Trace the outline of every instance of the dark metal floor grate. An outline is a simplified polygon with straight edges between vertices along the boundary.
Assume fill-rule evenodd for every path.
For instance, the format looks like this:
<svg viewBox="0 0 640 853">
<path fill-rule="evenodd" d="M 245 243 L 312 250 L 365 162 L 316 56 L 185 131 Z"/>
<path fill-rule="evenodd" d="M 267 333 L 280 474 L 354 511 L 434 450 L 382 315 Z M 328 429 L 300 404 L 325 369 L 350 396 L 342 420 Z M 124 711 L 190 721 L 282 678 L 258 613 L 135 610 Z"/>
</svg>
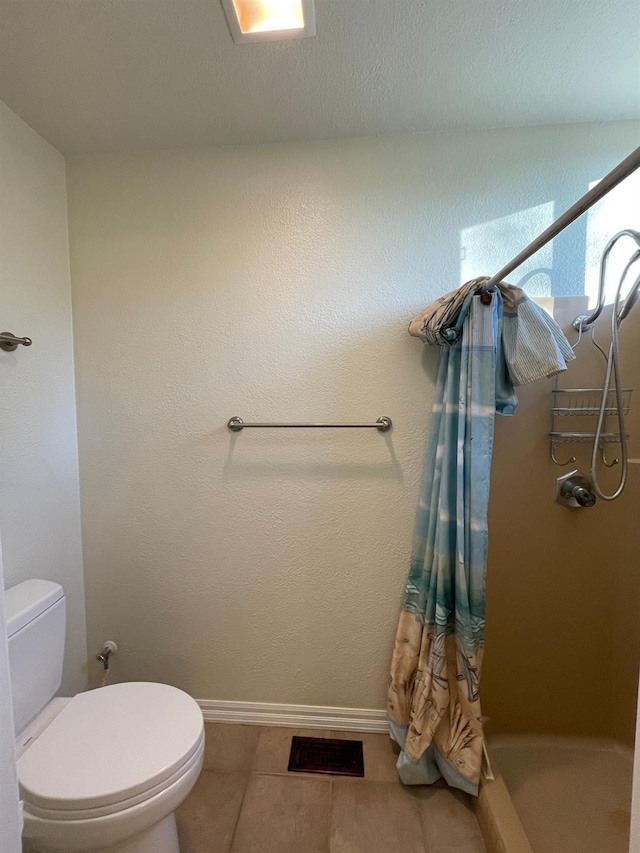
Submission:
<svg viewBox="0 0 640 853">
<path fill-rule="evenodd" d="M 290 771 L 364 777 L 364 770 L 363 747 L 363 741 L 293 736 L 288 768 Z"/>
</svg>

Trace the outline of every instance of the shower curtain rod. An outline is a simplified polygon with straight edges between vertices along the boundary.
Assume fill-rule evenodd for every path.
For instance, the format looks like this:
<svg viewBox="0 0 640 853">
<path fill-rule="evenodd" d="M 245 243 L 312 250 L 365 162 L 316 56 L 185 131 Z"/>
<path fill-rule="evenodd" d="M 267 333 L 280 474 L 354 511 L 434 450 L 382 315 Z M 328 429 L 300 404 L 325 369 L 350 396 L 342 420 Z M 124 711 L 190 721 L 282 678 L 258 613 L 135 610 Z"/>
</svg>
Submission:
<svg viewBox="0 0 640 853">
<path fill-rule="evenodd" d="M 497 273 L 484 284 L 483 289 L 496 285 L 556 236 L 628 176 L 640 167 L 640 147 L 638 147 L 621 162 L 596 185 L 577 201 L 524 249 Z"/>
</svg>

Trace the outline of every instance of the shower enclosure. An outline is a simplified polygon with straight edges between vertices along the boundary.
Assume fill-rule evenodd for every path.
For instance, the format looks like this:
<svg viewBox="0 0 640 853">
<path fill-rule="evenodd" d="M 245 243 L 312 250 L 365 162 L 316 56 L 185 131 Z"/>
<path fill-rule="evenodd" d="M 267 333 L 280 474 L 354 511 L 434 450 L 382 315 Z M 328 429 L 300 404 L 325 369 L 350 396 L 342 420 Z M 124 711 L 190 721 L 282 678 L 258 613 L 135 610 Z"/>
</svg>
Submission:
<svg viewBox="0 0 640 853">
<path fill-rule="evenodd" d="M 497 423 L 489 527 L 503 532 L 488 554 L 487 658 L 484 679 L 485 732 L 489 737 L 489 759 L 476 807 L 490 853 L 568 853 L 628 853 L 638 853 L 640 842 L 635 824 L 631 833 L 633 759 L 640 653 L 640 585 L 634 536 L 640 487 L 637 476 L 629 476 L 629 467 L 640 463 L 639 427 L 629 415 L 628 397 L 623 390 L 622 374 L 634 383 L 640 361 L 640 312 L 632 313 L 639 289 L 640 232 L 627 229 L 611 238 L 601 258 L 598 305 L 588 313 L 585 299 L 563 299 L 553 306 L 553 314 L 565 331 L 575 330 L 578 344 L 589 330 L 596 347 L 582 348 L 570 371 L 574 390 L 602 385 L 592 442 L 575 442 L 575 454 L 564 463 L 556 458 L 552 427 L 552 454 L 545 467 L 535 454 L 545 433 L 543 398 L 552 390 L 540 383 L 521 390 L 519 429 Z M 638 148 L 491 279 L 489 285 L 501 281 L 640 166 Z M 570 516 L 559 504 L 537 499 L 548 490 L 549 470 L 560 463 L 589 471 L 594 494 L 575 506 L 592 508 Z M 612 306 L 604 309 L 604 286 L 610 252 L 622 237 L 629 237 L 635 245 L 623 264 Z M 604 454 L 605 423 L 612 414 L 617 418 L 617 432 L 608 436 L 620 449 L 620 459 L 607 460 Z M 599 318 L 610 334 L 605 340 L 592 325 Z M 625 502 L 610 511 L 610 502 L 621 496 L 629 479 Z M 620 324 L 625 318 L 630 327 L 620 350 Z M 493 621 L 492 607 L 509 617 Z M 595 494 L 603 501 L 595 508 Z"/>
<path fill-rule="evenodd" d="M 489 752 L 495 781 L 485 780 L 477 809 L 490 852 L 549 853 L 628 853 L 630 838 L 634 739 L 640 651 L 640 586 L 637 509 L 640 498 L 640 417 L 637 406 L 629 408 L 624 429 L 628 435 L 628 476 L 624 492 L 616 502 L 599 501 L 591 508 L 569 512 L 553 501 L 553 487 L 559 471 L 548 451 L 550 381 L 521 389 L 521 416 L 508 427 L 498 421 L 489 530 L 508 526 L 510 531 L 489 541 L 487 651 L 483 683 Z M 630 312 L 620 328 L 620 372 L 626 385 L 637 386 L 640 357 L 640 310 Z M 599 385 L 607 368 L 601 354 L 584 340 L 571 367 L 569 384 L 581 388 Z M 555 300 L 554 315 L 569 336 L 574 318 L 584 310 L 580 297 Z M 569 451 L 576 457 L 565 469 L 591 470 L 592 444 L 576 443 Z M 620 464 L 608 467 L 599 461 L 600 487 L 612 495 L 620 482 Z M 613 308 L 605 307 L 597 324 L 596 339 L 607 352 Z M 607 459 L 622 455 L 615 444 Z M 522 492 L 523 477 L 529 489 Z M 559 460 L 570 462 L 568 453 Z"/>
</svg>

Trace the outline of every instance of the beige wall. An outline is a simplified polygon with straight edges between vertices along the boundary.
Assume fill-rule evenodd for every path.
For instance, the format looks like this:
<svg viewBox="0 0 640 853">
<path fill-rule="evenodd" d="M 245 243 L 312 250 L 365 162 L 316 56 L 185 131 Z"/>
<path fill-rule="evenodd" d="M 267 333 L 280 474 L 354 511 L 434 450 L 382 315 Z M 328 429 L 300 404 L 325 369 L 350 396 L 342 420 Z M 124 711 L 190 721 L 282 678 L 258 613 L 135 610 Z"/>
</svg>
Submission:
<svg viewBox="0 0 640 853">
<path fill-rule="evenodd" d="M 11 353 L 0 352 L 0 516 L 5 582 L 8 587 L 33 576 L 61 582 L 68 596 L 67 640 L 63 692 L 77 692 L 86 684 L 86 641 L 79 508 L 77 447 L 65 176 L 65 163 L 63 157 L 0 101 L 0 330 L 32 337 L 34 344 Z"/>
<path fill-rule="evenodd" d="M 233 149 L 161 152 L 74 158 L 69 165 L 70 221 L 85 563 L 90 647 L 110 636 L 121 644 L 113 677 L 164 679 L 204 698 L 383 708 L 390 655 L 407 568 L 431 408 L 436 355 L 406 335 L 407 321 L 435 297 L 458 284 L 472 262 L 476 273 L 491 272 L 635 146 L 638 125 L 626 123 L 400 137 Z M 563 661 L 593 653 L 590 633 L 601 595 L 588 550 L 580 565 L 566 567 L 565 553 L 576 529 L 590 530 L 591 520 L 566 514 L 550 502 L 555 471 L 546 470 L 547 394 L 542 386 L 524 394 L 520 420 L 538 424 L 523 446 L 513 424 L 499 424 L 495 492 L 510 483 L 500 512 L 494 500 L 487 705 L 501 704 L 501 726 L 522 718 L 512 699 L 519 676 L 501 642 L 519 640 L 519 661 L 558 653 L 544 624 L 562 622 Z M 584 233 L 578 225 L 535 263 L 552 269 L 529 280 L 535 292 L 580 292 L 584 282 Z M 224 423 L 236 413 L 248 420 L 356 420 L 391 415 L 396 427 L 388 437 L 368 432 L 228 432 Z M 524 543 L 538 549 L 552 578 L 566 573 L 563 590 L 580 580 L 578 601 L 562 600 L 534 577 L 531 565 L 514 560 Z M 514 587 L 537 591 L 539 635 L 511 630 L 532 599 L 512 601 Z M 509 476 L 524 456 L 533 479 L 526 498 L 514 492 Z M 549 513 L 553 525 L 542 533 L 530 519 L 535 511 Z M 592 682 L 574 680 L 587 703 L 594 688 Z M 530 535 L 517 538 L 516 514 Z"/>
</svg>

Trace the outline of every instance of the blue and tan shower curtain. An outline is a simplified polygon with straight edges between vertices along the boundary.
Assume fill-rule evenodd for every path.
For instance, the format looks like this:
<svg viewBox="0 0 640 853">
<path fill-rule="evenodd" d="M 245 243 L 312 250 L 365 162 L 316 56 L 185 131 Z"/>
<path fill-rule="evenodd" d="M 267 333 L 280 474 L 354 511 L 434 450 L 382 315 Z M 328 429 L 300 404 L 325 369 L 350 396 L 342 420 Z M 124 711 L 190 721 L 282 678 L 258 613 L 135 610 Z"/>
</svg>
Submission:
<svg viewBox="0 0 640 853">
<path fill-rule="evenodd" d="M 487 516 L 495 414 L 512 415 L 518 404 L 512 385 L 560 372 L 574 353 L 556 323 L 517 289 L 506 285 L 492 292 L 490 305 L 483 304 L 479 294 L 468 300 L 468 314 L 461 325 L 462 337 L 441 351 L 434 409 L 412 557 L 394 649 L 388 695 L 388 713 L 391 735 L 403 747 L 398 760 L 398 773 L 405 784 L 427 784 L 443 777 L 450 785 L 477 795 L 483 750 L 479 689 L 485 618 L 485 575 L 488 541 Z"/>
</svg>

